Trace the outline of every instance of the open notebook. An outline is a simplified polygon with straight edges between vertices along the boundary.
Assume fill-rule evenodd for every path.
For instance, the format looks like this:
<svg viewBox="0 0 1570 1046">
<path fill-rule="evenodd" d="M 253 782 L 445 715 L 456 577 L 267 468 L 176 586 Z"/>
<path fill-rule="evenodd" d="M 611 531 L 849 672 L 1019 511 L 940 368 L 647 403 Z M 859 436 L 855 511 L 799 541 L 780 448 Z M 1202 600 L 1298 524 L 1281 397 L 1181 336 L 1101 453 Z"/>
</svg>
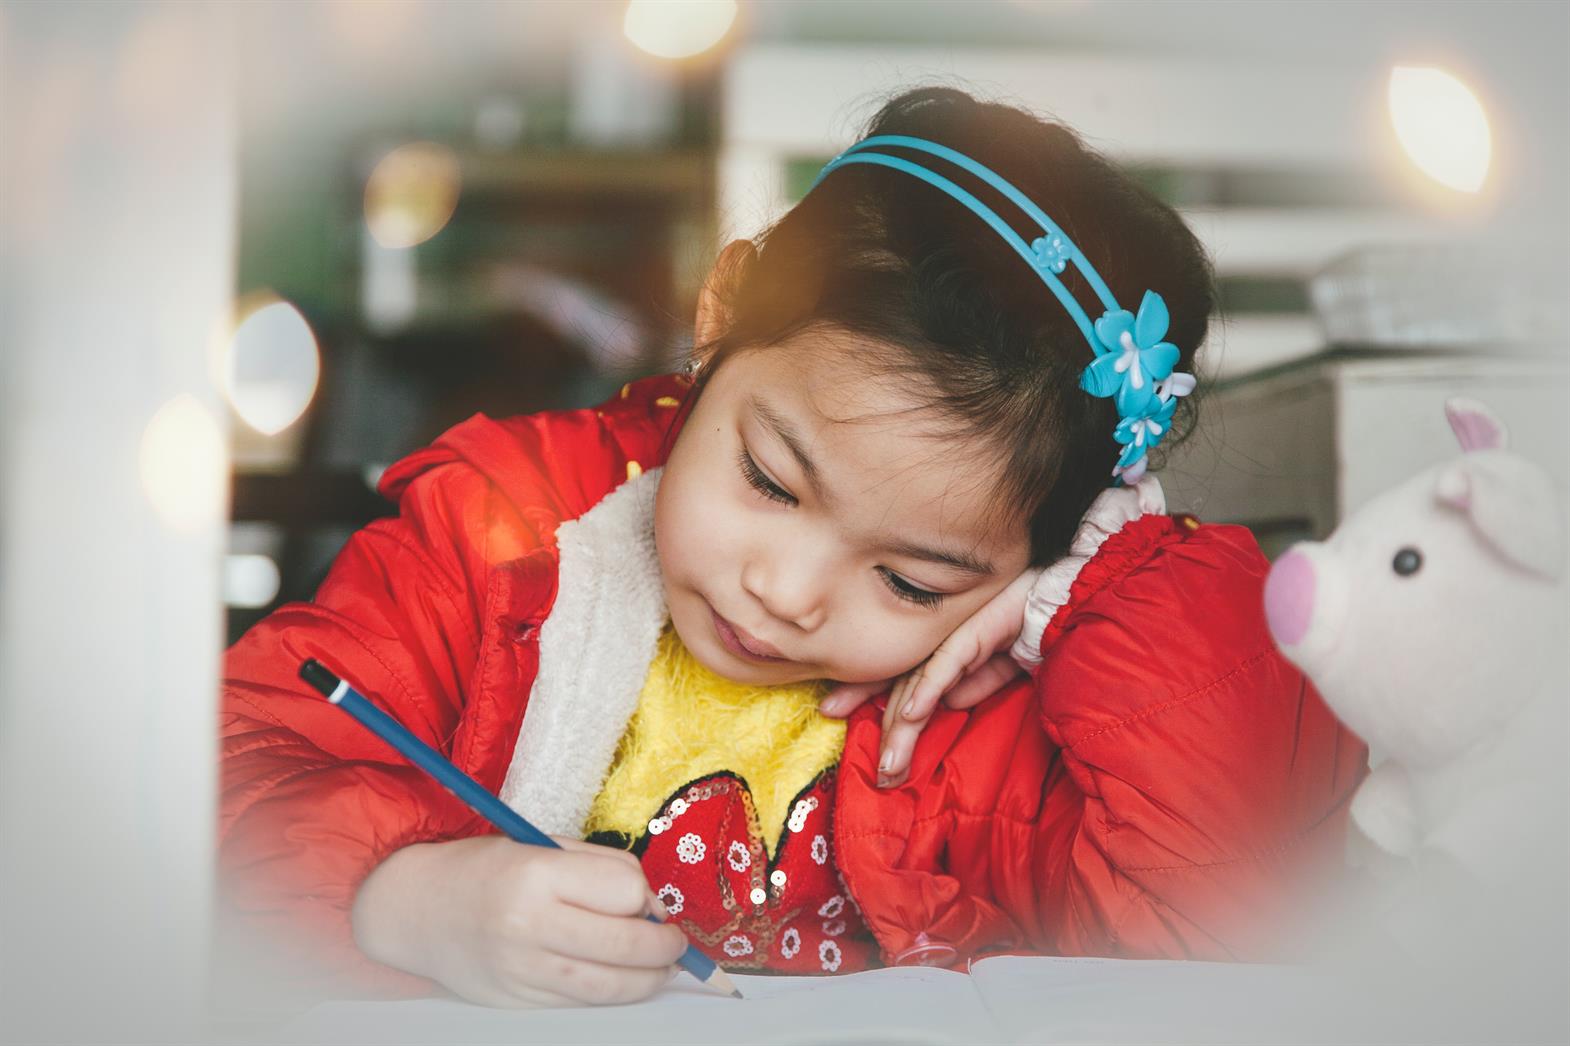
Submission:
<svg viewBox="0 0 1570 1046">
<path fill-rule="evenodd" d="M 967 973 L 929 968 L 891 968 L 836 977 L 734 976 L 744 1001 L 714 995 L 684 973 L 656 998 L 635 1005 L 565 1010 L 507 1011 L 436 999 L 381 1003 L 328 1003 L 317 1007 L 282 1028 L 278 1041 L 293 1043 L 464 1044 L 561 1043 L 828 1043 L 899 1044 L 1020 1042 L 1081 1043 L 1166 1042 L 1299 1042 L 1323 1003 L 1315 974 L 1298 967 L 1190 962 L 996 956 L 977 961 Z"/>
</svg>

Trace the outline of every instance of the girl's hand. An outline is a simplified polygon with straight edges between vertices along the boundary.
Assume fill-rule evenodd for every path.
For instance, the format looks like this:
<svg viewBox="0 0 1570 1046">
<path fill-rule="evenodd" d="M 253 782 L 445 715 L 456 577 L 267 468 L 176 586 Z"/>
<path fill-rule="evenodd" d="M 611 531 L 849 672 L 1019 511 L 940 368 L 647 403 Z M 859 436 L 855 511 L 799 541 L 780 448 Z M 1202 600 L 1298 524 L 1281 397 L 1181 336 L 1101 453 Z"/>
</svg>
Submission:
<svg viewBox="0 0 1570 1046">
<path fill-rule="evenodd" d="M 374 959 L 438 981 L 463 998 L 484 1005 L 507 1008 L 632 1002 L 652 995 L 669 980 L 688 941 L 678 928 L 646 921 L 645 914 L 666 915 L 649 888 L 638 860 L 627 852 L 560 838 L 561 850 L 520 844 L 499 835 L 405 847 L 379 866 L 360 888 L 352 918 L 360 949 Z"/>
<path fill-rule="evenodd" d="M 879 787 L 893 787 L 904 781 L 917 737 L 929 721 L 940 698 L 953 709 L 974 707 L 1022 671 L 1007 652 L 1022 629 L 1027 595 L 1043 570 L 1031 567 L 952 632 L 925 662 L 895 682 L 885 710 L 879 769 Z M 819 705 L 824 715 L 842 718 L 888 686 L 891 680 L 866 683 L 838 684 Z"/>
</svg>

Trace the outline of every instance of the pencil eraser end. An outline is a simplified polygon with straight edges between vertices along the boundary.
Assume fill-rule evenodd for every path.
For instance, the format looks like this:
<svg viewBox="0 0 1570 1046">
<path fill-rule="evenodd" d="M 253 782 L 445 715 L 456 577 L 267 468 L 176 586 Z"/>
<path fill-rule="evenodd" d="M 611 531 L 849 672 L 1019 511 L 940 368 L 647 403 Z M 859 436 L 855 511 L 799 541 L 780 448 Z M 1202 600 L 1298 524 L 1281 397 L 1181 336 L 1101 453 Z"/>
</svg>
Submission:
<svg viewBox="0 0 1570 1046">
<path fill-rule="evenodd" d="M 330 700 L 341 682 L 334 674 L 314 659 L 308 659 L 301 665 L 299 676 Z"/>
</svg>

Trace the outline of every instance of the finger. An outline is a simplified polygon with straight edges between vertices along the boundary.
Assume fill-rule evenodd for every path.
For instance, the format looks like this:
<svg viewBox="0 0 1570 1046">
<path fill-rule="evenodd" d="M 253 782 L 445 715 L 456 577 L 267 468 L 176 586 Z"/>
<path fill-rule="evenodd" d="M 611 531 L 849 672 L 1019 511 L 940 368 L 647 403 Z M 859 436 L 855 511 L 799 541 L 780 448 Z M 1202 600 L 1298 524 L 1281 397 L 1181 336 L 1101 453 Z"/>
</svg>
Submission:
<svg viewBox="0 0 1570 1046">
<path fill-rule="evenodd" d="M 887 745 L 891 731 L 898 721 L 898 714 L 911 684 L 911 675 L 901 677 L 896 684 L 885 706 L 881 723 L 879 748 L 878 781 L 879 788 L 885 786 L 885 775 L 894 758 L 894 754 Z"/>
<path fill-rule="evenodd" d="M 973 660 L 969 667 L 973 671 L 988 656 L 1011 645 L 1017 636 L 1021 627 L 1030 592 L 1043 572 L 1042 568 L 1032 568 L 1023 572 L 1002 590 L 993 596 L 985 606 L 957 629 L 955 633 L 967 633 L 978 641 L 981 656 Z"/>
<path fill-rule="evenodd" d="M 1031 568 L 1023 573 L 991 599 L 987 604 L 958 627 L 938 648 L 923 666 L 923 677 L 907 705 L 907 715 L 915 719 L 930 715 L 930 709 L 942 695 L 963 679 L 976 672 L 995 654 L 1008 648 L 1019 631 L 1029 593 L 1042 572 L 1041 568 Z"/>
<path fill-rule="evenodd" d="M 1025 673 L 1009 654 L 999 654 L 994 656 L 950 690 L 943 698 L 944 703 L 954 709 L 968 708 L 980 703 L 1014 678 Z"/>
<path fill-rule="evenodd" d="M 655 893 L 651 890 L 649 894 L 649 900 L 648 913 L 662 923 L 668 922 L 670 915 L 664 904 Z"/>
<path fill-rule="evenodd" d="M 923 720 L 929 717 L 939 698 L 972 669 L 972 662 L 983 663 L 990 652 L 981 650 L 979 638 L 963 629 L 951 635 L 924 663 L 900 714 L 911 720 Z"/>
<path fill-rule="evenodd" d="M 576 1002 L 600 1005 L 634 1002 L 651 996 L 668 982 L 671 976 L 670 967 L 650 968 L 617 967 L 567 956 L 546 954 L 529 979 L 540 988 L 565 996 Z"/>
<path fill-rule="evenodd" d="M 552 864 L 547 882 L 552 894 L 559 900 L 582 909 L 610 916 L 638 916 L 649 910 L 649 887 L 640 866 L 627 864 L 616 858 L 617 851 L 602 847 L 594 847 L 604 853 L 568 849 Z"/>
<path fill-rule="evenodd" d="M 562 849 L 602 856 L 619 862 L 643 875 L 641 859 L 628 850 L 616 847 L 592 843 L 570 837 L 552 836 Z M 650 904 L 648 911 L 663 917 L 663 906 L 659 904 L 651 889 L 649 895 Z"/>
<path fill-rule="evenodd" d="M 550 837 L 564 850 L 572 850 L 582 853 L 598 854 L 603 857 L 607 857 L 641 871 L 644 865 L 631 850 L 624 850 L 614 846 L 602 846 L 598 843 L 592 843 L 566 835 L 554 835 Z"/>
<path fill-rule="evenodd" d="M 919 679 L 919 671 L 903 679 L 898 702 L 891 700 L 882 738 L 879 766 L 879 787 L 891 787 L 903 781 L 917 739 L 929 720 L 930 715 L 914 720 L 907 718 L 912 696 Z"/>
<path fill-rule="evenodd" d="M 906 702 L 915 676 L 919 673 L 919 669 L 900 678 L 895 685 L 884 708 L 881 724 L 881 736 L 886 739 L 889 731 L 897 720 L 901 709 Z"/>
<path fill-rule="evenodd" d="M 903 782 L 907 773 L 917 740 L 927 724 L 927 719 L 913 721 L 902 718 L 893 724 L 884 740 L 884 756 L 880 763 L 880 787 L 892 787 Z"/>
<path fill-rule="evenodd" d="M 820 702 L 819 711 L 824 715 L 837 718 L 846 716 L 875 695 L 884 691 L 893 680 L 855 683 L 837 683 Z"/>
<path fill-rule="evenodd" d="M 884 758 L 880 760 L 880 787 L 892 787 L 904 781 L 918 736 L 926 727 L 936 707 L 936 701 L 927 702 L 925 707 L 918 706 L 913 693 L 907 700 L 898 719 L 890 725 L 883 739 Z M 953 688 L 943 699 L 944 704 L 956 709 L 970 708 L 989 697 L 1022 671 L 1008 655 L 995 655 Z"/>
<path fill-rule="evenodd" d="M 672 966 L 686 950 L 687 938 L 680 929 L 670 925 L 651 922 L 646 919 L 609 916 L 568 905 L 558 905 L 541 915 L 542 944 L 555 954 L 615 967 L 644 968 L 660 968 Z"/>
<path fill-rule="evenodd" d="M 617 860 L 638 871 L 641 877 L 643 871 L 641 860 L 628 850 L 593 843 L 568 837 L 551 837 L 564 849 L 601 855 Z M 669 914 L 651 887 L 648 891 L 645 912 L 663 922 L 669 920 Z"/>
</svg>

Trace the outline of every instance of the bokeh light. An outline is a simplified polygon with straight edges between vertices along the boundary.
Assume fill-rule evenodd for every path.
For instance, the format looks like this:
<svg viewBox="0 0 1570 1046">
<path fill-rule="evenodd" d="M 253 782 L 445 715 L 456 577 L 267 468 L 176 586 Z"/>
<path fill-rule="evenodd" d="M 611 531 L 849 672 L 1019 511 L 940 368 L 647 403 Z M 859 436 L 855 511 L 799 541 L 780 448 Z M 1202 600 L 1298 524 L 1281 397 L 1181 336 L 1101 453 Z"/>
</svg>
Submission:
<svg viewBox="0 0 1570 1046">
<path fill-rule="evenodd" d="M 1447 71 L 1431 67 L 1397 66 L 1391 72 L 1388 90 L 1389 111 L 1397 138 L 1412 161 L 1427 175 L 1447 187 L 1468 192 L 1478 192 L 1487 176 L 1491 157 L 1491 138 L 1488 120 L 1481 102 L 1467 85 Z"/>
<path fill-rule="evenodd" d="M 228 347 L 223 388 L 237 414 L 251 427 L 268 436 L 282 431 L 300 417 L 312 399 L 318 384 L 320 368 L 318 345 L 308 323 L 294 306 L 267 295 L 245 310 Z"/>
<path fill-rule="evenodd" d="M 144 492 L 158 515 L 169 527 L 182 532 L 194 532 L 216 524 L 224 514 L 228 464 L 224 435 L 217 419 L 203 404 L 189 394 L 179 395 L 159 409 L 144 430 L 139 447 L 139 468 Z"/>
<path fill-rule="evenodd" d="M 254 553 L 227 554 L 224 559 L 222 583 L 223 598 L 226 605 L 241 608 L 256 608 L 268 606 L 278 594 L 281 583 L 280 572 L 274 560 L 268 556 Z"/>
<path fill-rule="evenodd" d="M 370 232 L 378 243 L 387 248 L 408 248 L 429 240 L 444 228 L 456 209 L 461 183 L 459 160 L 450 148 L 435 142 L 413 142 L 392 150 L 377 163 L 367 181 L 364 202 L 365 218 Z"/>
<path fill-rule="evenodd" d="M 640 49 L 658 57 L 674 59 L 691 57 L 711 48 L 725 36 L 736 18 L 737 4 L 732 0 L 632 0 L 627 9 L 623 25 L 627 38 Z"/>
</svg>

